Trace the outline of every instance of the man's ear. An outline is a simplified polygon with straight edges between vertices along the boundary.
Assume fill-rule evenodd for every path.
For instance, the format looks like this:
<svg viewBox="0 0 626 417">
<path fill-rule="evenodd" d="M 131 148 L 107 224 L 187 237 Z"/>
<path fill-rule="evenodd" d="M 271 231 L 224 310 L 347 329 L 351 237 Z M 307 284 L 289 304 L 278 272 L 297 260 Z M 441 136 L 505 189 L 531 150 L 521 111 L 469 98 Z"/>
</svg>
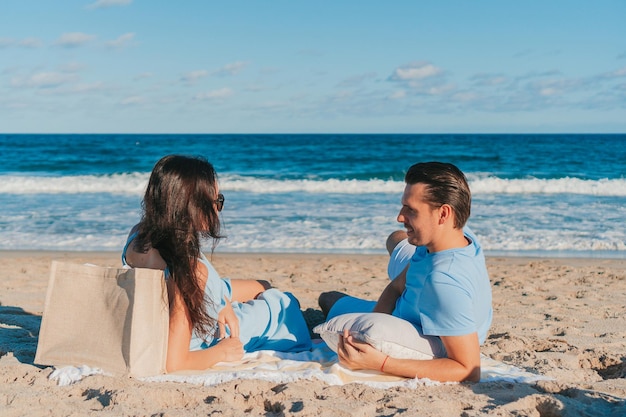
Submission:
<svg viewBox="0 0 626 417">
<path fill-rule="evenodd" d="M 452 221 L 453 220 L 454 212 L 451 206 L 447 204 L 443 204 L 439 209 L 439 224 L 443 224 L 448 221 Z"/>
</svg>

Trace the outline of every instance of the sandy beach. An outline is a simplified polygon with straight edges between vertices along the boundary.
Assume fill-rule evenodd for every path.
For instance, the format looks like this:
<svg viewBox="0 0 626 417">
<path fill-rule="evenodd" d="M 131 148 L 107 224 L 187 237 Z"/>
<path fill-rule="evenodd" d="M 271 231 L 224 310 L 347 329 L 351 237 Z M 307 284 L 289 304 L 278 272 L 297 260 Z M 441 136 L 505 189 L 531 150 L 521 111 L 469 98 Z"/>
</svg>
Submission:
<svg viewBox="0 0 626 417">
<path fill-rule="evenodd" d="M 582 259 L 540 259 L 488 257 L 488 264 L 494 296 L 494 323 L 481 352 L 492 358 L 552 378 L 531 384 L 504 382 L 485 382 L 383 389 L 372 388 L 362 384 L 331 386 L 317 380 L 304 380 L 282 384 L 253 380 L 233 381 L 215 386 L 203 386 L 181 383 L 146 382 L 126 377 L 90 376 L 70 386 L 59 386 L 48 378 L 53 369 L 33 365 L 51 261 L 59 260 L 119 267 L 119 252 L 32 252 L 0 251 L 0 415 L 5 416 L 84 416 L 88 415 L 145 416 L 149 415 L 172 416 L 204 415 L 219 416 L 469 416 L 626 416 L 626 260 Z M 300 300 L 302 308 L 317 308 L 317 296 L 323 291 L 334 289 L 362 297 L 376 298 L 387 282 L 385 255 L 224 254 L 217 252 L 211 259 L 223 277 L 266 279 L 276 287 L 293 293 Z"/>
</svg>

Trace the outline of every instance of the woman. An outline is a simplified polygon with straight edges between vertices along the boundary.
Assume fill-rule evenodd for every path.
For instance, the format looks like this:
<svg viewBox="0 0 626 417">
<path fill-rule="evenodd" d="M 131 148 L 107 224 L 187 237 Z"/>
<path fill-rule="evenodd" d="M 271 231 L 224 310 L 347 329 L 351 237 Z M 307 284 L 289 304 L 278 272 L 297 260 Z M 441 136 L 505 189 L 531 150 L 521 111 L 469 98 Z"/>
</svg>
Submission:
<svg viewBox="0 0 626 417">
<path fill-rule="evenodd" d="M 219 191 L 216 172 L 211 164 L 203 158 L 170 155 L 162 158 L 153 168 L 142 204 L 143 214 L 141 221 L 131 231 L 122 255 L 123 263 L 131 267 L 160 269 L 165 271 L 170 309 L 170 317 L 166 368 L 168 372 L 180 370 L 199 370 L 208 368 L 219 362 L 240 360 L 245 352 L 260 350 L 301 351 L 311 348 L 311 339 L 298 302 L 292 295 L 271 288 L 266 281 L 222 279 L 201 251 L 201 239 L 213 239 L 213 249 L 221 237 L 219 214 L 223 207 L 224 197 Z"/>
</svg>

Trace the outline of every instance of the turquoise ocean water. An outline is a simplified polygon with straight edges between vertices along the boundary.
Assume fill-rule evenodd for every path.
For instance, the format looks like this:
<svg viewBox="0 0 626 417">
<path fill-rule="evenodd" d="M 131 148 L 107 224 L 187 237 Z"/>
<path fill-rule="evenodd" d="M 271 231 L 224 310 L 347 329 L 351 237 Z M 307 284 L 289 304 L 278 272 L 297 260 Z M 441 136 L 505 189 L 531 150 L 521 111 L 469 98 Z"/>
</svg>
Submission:
<svg viewBox="0 0 626 417">
<path fill-rule="evenodd" d="M 171 153 L 204 156 L 216 166 L 226 202 L 222 217 L 227 237 L 217 248 L 217 252 L 384 253 L 384 240 L 389 233 L 400 226 L 395 220 L 400 204 L 404 171 L 415 162 L 436 160 L 454 163 L 467 174 L 473 195 L 472 215 L 469 224 L 481 239 L 488 255 L 579 256 L 626 258 L 626 135 L 334 135 L 4 135 L 0 135 L 0 250 L 120 250 L 129 228 L 139 220 L 141 198 L 152 166 L 161 156 Z"/>
</svg>

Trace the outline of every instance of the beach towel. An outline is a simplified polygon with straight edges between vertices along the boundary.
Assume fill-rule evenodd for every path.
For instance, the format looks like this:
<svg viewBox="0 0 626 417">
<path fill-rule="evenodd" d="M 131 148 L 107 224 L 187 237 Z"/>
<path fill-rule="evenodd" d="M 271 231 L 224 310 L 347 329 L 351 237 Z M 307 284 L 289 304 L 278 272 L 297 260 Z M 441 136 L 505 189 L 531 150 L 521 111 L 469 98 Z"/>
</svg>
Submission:
<svg viewBox="0 0 626 417">
<path fill-rule="evenodd" d="M 216 364 L 213 368 L 202 371 L 187 371 L 141 378 L 140 380 L 150 382 L 177 382 L 211 386 L 235 380 L 261 380 L 276 383 L 285 383 L 303 380 L 320 380 L 329 385 L 342 385 L 354 383 L 362 384 L 377 388 L 404 387 L 413 388 L 420 386 L 438 385 L 442 383 L 426 379 L 398 377 L 374 371 L 352 371 L 339 364 L 336 353 L 320 340 L 316 340 L 311 350 L 297 353 L 284 353 L 273 351 L 261 351 L 245 354 L 241 361 Z M 518 383 L 532 383 L 549 378 L 495 360 L 483 355 L 481 359 L 481 382 L 502 381 Z M 49 377 L 60 385 L 68 385 L 79 381 L 84 377 L 96 374 L 107 374 L 106 370 L 84 366 L 80 367 L 69 366 L 55 369 Z"/>
<path fill-rule="evenodd" d="M 124 374 L 141 377 L 163 374 L 165 370 L 169 314 L 165 282 L 162 271 L 149 269 L 123 269 L 76 264 L 52 261 L 51 269 L 35 358 L 35 364 L 58 366 L 83 366 L 87 369 L 101 368 L 112 374 Z"/>
<path fill-rule="evenodd" d="M 311 350 L 293 353 L 265 350 L 245 354 L 242 360 L 217 364 L 210 369 L 202 371 L 184 371 L 165 374 L 165 358 L 167 342 L 168 310 L 163 275 L 161 271 L 145 269 L 121 269 L 53 262 L 48 287 L 35 359 L 35 363 L 56 367 L 49 377 L 60 385 L 69 385 L 91 375 L 109 375 L 113 377 L 124 374 L 149 382 L 180 382 L 209 386 L 231 381 L 248 379 L 285 383 L 301 380 L 320 380 L 330 385 L 358 383 L 380 388 L 400 386 L 409 387 L 441 384 L 427 379 L 404 378 L 373 371 L 352 371 L 340 364 L 334 351 L 321 339 L 316 339 Z M 548 378 L 481 356 L 481 382 L 502 381 L 530 383 Z M 307 323 L 311 329 L 315 323 Z"/>
</svg>

